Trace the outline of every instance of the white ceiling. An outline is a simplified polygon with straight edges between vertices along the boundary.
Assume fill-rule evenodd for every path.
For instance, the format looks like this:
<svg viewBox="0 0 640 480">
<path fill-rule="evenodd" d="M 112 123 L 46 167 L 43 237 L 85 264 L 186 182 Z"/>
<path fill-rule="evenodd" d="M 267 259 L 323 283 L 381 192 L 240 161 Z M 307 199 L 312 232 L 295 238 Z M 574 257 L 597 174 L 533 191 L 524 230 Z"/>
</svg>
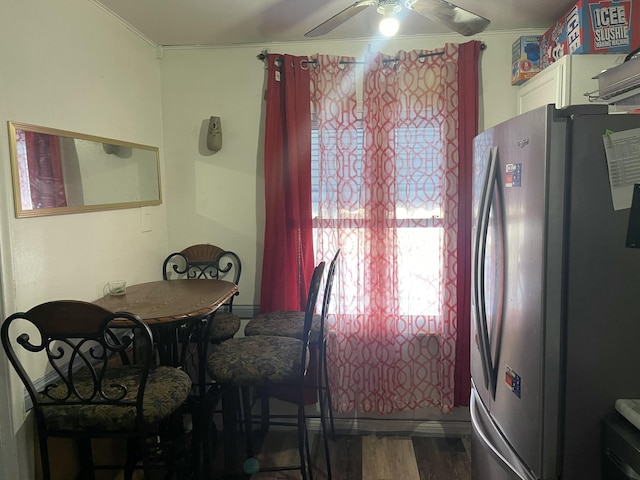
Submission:
<svg viewBox="0 0 640 480">
<path fill-rule="evenodd" d="M 356 0 L 91 0 L 104 7 L 157 45 L 212 45 L 257 44 L 306 40 L 304 34 L 325 20 L 351 5 Z M 548 28 L 574 4 L 576 0 L 451 0 L 457 5 L 492 20 L 487 31 L 534 28 Z M 378 36 L 377 26 L 380 16 L 374 7 L 369 7 L 320 39 L 372 38 Z M 403 9 L 404 18 L 398 36 L 439 33 L 451 33 L 446 27 L 430 21 L 416 13 Z"/>
</svg>

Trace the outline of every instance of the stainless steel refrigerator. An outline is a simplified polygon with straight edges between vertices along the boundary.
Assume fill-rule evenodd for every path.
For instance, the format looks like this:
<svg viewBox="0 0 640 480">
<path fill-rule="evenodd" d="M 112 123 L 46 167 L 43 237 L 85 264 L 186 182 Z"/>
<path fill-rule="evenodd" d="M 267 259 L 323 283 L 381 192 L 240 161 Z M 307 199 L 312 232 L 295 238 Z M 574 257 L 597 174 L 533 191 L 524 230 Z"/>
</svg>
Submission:
<svg viewBox="0 0 640 480">
<path fill-rule="evenodd" d="M 631 209 L 625 207 L 614 210 L 603 138 L 605 131 L 619 132 L 640 128 L 640 115 L 606 114 L 606 107 L 591 104 L 558 111 L 551 104 L 519 116 L 478 135 L 474 142 L 474 177 L 473 198 L 471 360 L 472 476 L 474 480 L 526 479 L 601 480 L 602 424 L 618 398 L 640 398 L 640 249 L 625 247 Z"/>
</svg>

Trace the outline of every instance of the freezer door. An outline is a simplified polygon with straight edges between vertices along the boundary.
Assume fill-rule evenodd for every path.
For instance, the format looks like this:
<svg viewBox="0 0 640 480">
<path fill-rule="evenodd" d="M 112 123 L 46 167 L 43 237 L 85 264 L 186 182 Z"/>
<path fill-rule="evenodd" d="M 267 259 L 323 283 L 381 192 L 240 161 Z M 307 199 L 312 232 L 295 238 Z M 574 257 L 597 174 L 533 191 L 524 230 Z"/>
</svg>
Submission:
<svg viewBox="0 0 640 480">
<path fill-rule="evenodd" d="M 472 444 L 471 448 L 472 462 L 472 480 L 536 480 L 535 476 L 522 461 L 494 423 L 479 397 L 476 388 L 472 387 L 470 406 L 472 425 Z"/>
<path fill-rule="evenodd" d="M 489 206 L 483 209 L 481 197 L 487 186 L 473 187 L 474 209 L 473 258 L 477 259 L 472 278 L 472 301 L 480 304 L 472 306 L 472 376 L 478 392 L 478 399 L 487 410 L 491 422 L 536 478 L 552 478 L 556 465 L 543 462 L 542 427 L 545 406 L 543 402 L 544 336 L 544 298 L 545 244 L 547 221 L 547 170 L 552 112 L 551 106 L 534 110 L 493 128 L 489 135 L 493 144 L 492 155 L 486 155 L 488 137 L 478 136 L 474 145 L 475 176 L 493 184 Z M 489 364 L 494 386 L 482 376 L 486 369 L 482 362 Z M 554 158 L 560 169 L 565 158 Z M 495 169 L 495 174 L 487 174 L 487 169 Z M 486 331 L 487 347 L 482 343 Z"/>
</svg>

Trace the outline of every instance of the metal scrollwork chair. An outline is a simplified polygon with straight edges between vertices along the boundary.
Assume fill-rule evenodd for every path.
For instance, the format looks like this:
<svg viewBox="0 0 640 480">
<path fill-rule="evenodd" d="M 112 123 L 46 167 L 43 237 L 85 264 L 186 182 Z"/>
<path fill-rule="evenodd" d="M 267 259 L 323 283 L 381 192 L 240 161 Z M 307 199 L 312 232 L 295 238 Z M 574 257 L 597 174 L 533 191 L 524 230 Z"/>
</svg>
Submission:
<svg viewBox="0 0 640 480">
<path fill-rule="evenodd" d="M 321 424 L 325 441 L 326 441 L 326 419 L 328 415 L 330 426 L 331 437 L 335 440 L 335 431 L 331 395 L 329 387 L 327 356 L 327 343 L 325 322 L 330 302 L 336 266 L 340 253 L 339 248 L 330 263 L 327 273 L 321 313 L 314 316 L 310 337 L 310 345 L 315 348 L 318 354 L 318 367 L 315 386 L 319 403 Z M 268 335 L 276 335 L 295 338 L 302 338 L 305 312 L 301 311 L 275 311 L 258 315 L 248 322 L 244 330 L 245 336 Z"/>
<path fill-rule="evenodd" d="M 163 279 L 167 280 L 176 279 L 215 279 L 226 280 L 238 285 L 241 274 L 241 261 L 237 254 L 214 245 L 208 244 L 197 244 L 186 248 L 182 251 L 170 254 L 163 262 Z M 213 344 L 233 337 L 238 331 L 240 327 L 240 318 L 233 313 L 233 299 L 240 293 L 236 292 L 227 302 L 218 309 L 209 331 L 209 339 Z"/>
<path fill-rule="evenodd" d="M 217 344 L 231 339 L 240 330 L 240 317 L 233 313 L 233 302 L 237 293 L 205 319 L 203 324 L 186 329 L 179 333 L 183 368 L 189 373 L 193 383 L 193 391 L 189 398 L 190 412 L 199 412 L 203 406 L 205 394 L 212 381 L 207 375 L 205 366 L 208 347 L 212 344 Z M 162 271 L 164 280 L 226 280 L 238 285 L 241 274 L 241 260 L 237 254 L 210 244 L 196 244 L 167 256 L 163 263 Z M 215 423 L 210 423 L 206 429 L 202 423 L 194 426 L 195 431 L 205 431 L 209 428 L 215 429 Z M 240 415 L 238 404 L 236 415 Z M 195 435 L 199 442 L 200 436 Z"/>
<path fill-rule="evenodd" d="M 173 415 L 188 397 L 192 382 L 183 370 L 165 366 L 153 367 L 153 338 L 149 328 L 138 316 L 125 312 L 112 313 L 92 303 L 66 300 L 43 303 L 25 312 L 13 314 L 4 321 L 0 333 L 4 351 L 28 392 L 36 422 L 43 476 L 47 480 L 51 478 L 51 465 L 56 459 L 49 458 L 48 439 L 54 437 L 74 438 L 77 443 L 82 478 L 94 478 L 94 470 L 124 470 L 126 479 L 132 479 L 134 469 L 144 469 L 146 479 L 150 478 L 152 470 L 174 471 L 179 461 L 165 454 L 177 448 L 168 434 L 171 430 Z M 126 460 L 121 464 L 94 464 L 91 443 L 95 438 L 114 438 L 126 441 Z M 158 463 L 157 451 L 165 452 L 164 463 Z"/>
<path fill-rule="evenodd" d="M 322 261 L 314 270 L 307 299 L 301 339 L 279 336 L 265 335 L 235 338 L 211 347 L 207 360 L 207 372 L 214 382 L 207 394 L 208 417 L 212 415 L 216 405 L 226 392 L 240 390 L 242 394 L 244 429 L 247 448 L 247 460 L 244 470 L 251 473 L 259 471 L 299 470 L 303 480 L 313 477 L 304 399 L 305 389 L 305 378 L 308 372 L 308 356 L 310 333 L 319 291 L 322 280 L 325 265 Z M 279 425 L 295 426 L 297 430 L 299 457 L 299 464 L 292 466 L 277 466 L 260 469 L 258 462 L 255 458 L 252 444 L 253 420 L 251 404 L 251 390 L 255 391 L 258 397 L 262 398 L 261 390 L 284 386 L 292 389 L 297 393 L 292 400 L 298 408 L 294 421 L 286 422 L 278 421 L 279 416 L 269 417 L 269 421 Z M 326 452 L 327 477 L 331 478 L 328 450 Z M 207 445 L 207 451 L 211 451 L 211 446 Z M 211 464 L 206 466 L 211 472 Z"/>
</svg>

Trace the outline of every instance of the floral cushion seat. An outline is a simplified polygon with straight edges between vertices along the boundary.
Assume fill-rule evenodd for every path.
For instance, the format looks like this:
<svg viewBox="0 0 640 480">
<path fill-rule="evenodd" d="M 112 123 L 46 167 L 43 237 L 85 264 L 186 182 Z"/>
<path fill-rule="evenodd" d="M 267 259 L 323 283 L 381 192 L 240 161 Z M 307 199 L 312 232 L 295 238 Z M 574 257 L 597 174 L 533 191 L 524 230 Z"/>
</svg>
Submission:
<svg viewBox="0 0 640 480">
<path fill-rule="evenodd" d="M 301 311 L 275 311 L 258 315 L 248 322 L 245 328 L 245 336 L 270 335 L 288 337 L 302 339 L 305 312 Z M 320 336 L 320 328 L 321 316 L 318 314 L 314 314 L 309 338 L 310 344 L 317 344 Z"/>
<path fill-rule="evenodd" d="M 233 313 L 220 311 L 215 313 L 210 330 L 209 337 L 210 341 L 215 343 L 230 339 L 239 331 L 241 322 L 239 317 Z"/>
<path fill-rule="evenodd" d="M 207 371 L 213 380 L 220 383 L 237 386 L 266 386 L 274 384 L 298 383 L 304 371 L 301 364 L 303 341 L 294 338 L 270 336 L 254 336 L 234 338 L 210 347 L 210 351 L 207 362 Z"/>
<path fill-rule="evenodd" d="M 61 403 L 51 400 L 51 407 L 43 406 L 43 412 L 48 429 L 66 431 L 84 431 L 88 430 L 109 432 L 122 431 L 131 431 L 135 429 L 136 409 L 131 405 L 99 404 L 98 400 L 87 404 L 70 404 L 77 396 L 71 395 Z M 191 388 L 191 380 L 184 371 L 171 367 L 160 366 L 150 372 L 146 384 L 143 403 L 143 417 L 146 423 L 154 424 L 166 418 L 186 400 Z M 138 392 L 139 366 L 124 366 L 110 370 L 101 385 L 106 396 L 117 397 L 121 394 L 123 385 L 126 389 L 125 400 L 134 401 Z M 76 374 L 74 384 L 81 396 L 89 396 L 93 393 L 94 384 L 88 372 L 83 371 Z M 41 397 L 60 399 L 66 398 L 67 390 L 65 385 L 58 384 L 49 389 L 47 394 L 40 393 Z"/>
</svg>

